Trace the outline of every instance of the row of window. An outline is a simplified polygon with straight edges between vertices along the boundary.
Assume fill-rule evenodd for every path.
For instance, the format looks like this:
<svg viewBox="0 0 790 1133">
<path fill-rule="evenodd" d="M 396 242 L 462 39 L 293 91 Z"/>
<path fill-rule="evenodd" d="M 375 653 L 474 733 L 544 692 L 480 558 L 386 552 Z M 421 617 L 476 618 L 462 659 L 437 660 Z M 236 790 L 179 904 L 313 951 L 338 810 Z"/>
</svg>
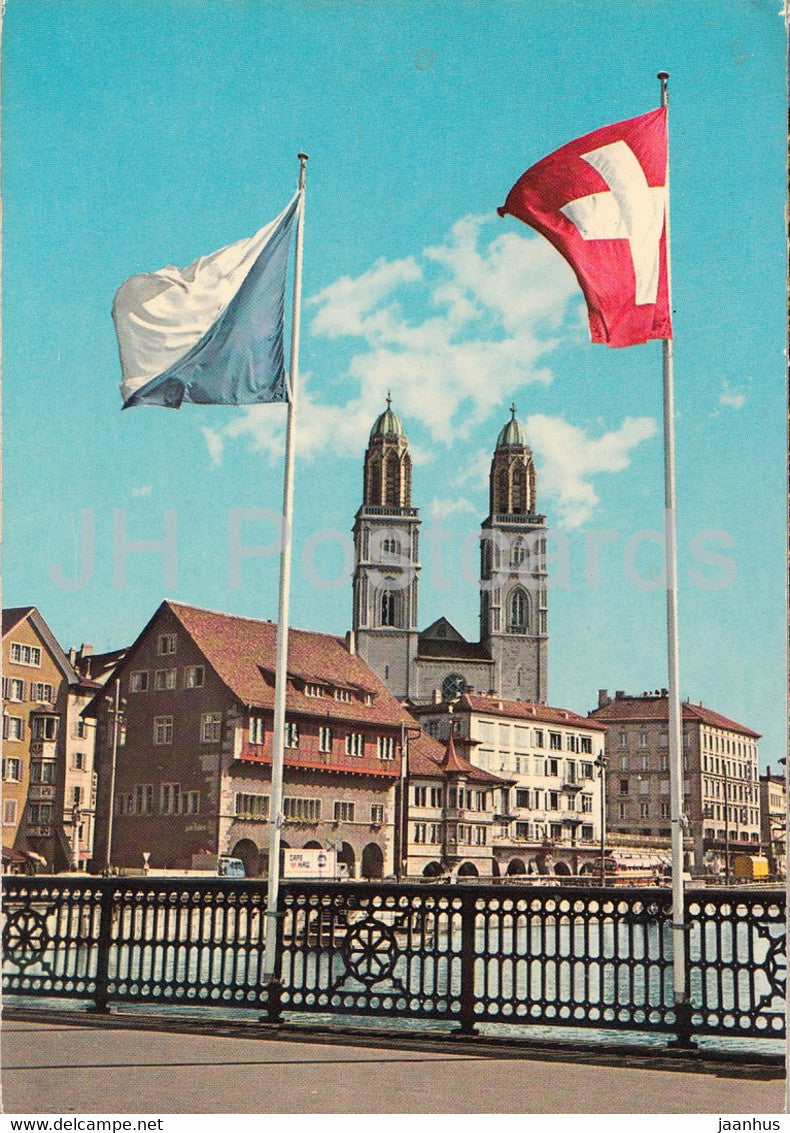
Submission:
<svg viewBox="0 0 790 1133">
<path fill-rule="evenodd" d="M 516 751 L 528 751 L 532 748 L 544 749 L 548 745 L 548 750 L 559 751 L 564 750 L 580 754 L 593 754 L 592 736 L 569 732 L 565 733 L 560 732 L 539 727 L 531 728 L 525 725 L 496 723 L 492 721 L 478 720 L 477 725 L 478 736 L 483 743 L 496 744 L 501 748 L 509 748 L 511 744 L 511 726 L 513 730 L 513 745 Z"/>
<path fill-rule="evenodd" d="M 742 758 L 756 759 L 757 751 L 756 743 L 747 741 L 733 739 L 716 732 L 702 731 L 702 747 L 712 752 L 731 755 Z"/>
<path fill-rule="evenodd" d="M 755 803 L 758 799 L 758 787 L 751 783 L 746 783 L 722 779 L 711 779 L 702 777 L 702 792 L 704 796 L 710 796 L 720 799 L 726 798 L 732 800 Z"/>
<path fill-rule="evenodd" d="M 739 822 L 745 825 L 759 825 L 759 811 L 755 808 L 730 804 L 715 803 L 707 803 L 704 808 L 704 817 L 722 820 L 727 819 L 732 822 Z"/>
<path fill-rule="evenodd" d="M 30 727 L 32 739 L 39 741 L 54 741 L 57 737 L 59 729 L 59 718 L 54 716 L 36 716 L 30 718 Z M 24 740 L 26 731 L 24 718 L 11 715 L 3 715 L 3 739 L 15 742 Z"/>
<path fill-rule="evenodd" d="M 48 682 L 32 681 L 28 682 L 20 678 L 2 677 L 2 693 L 3 699 L 12 702 L 22 702 L 28 699 L 37 703 L 54 703 L 54 686 Z"/>
<path fill-rule="evenodd" d="M 543 841 L 549 838 L 554 841 L 563 840 L 563 829 L 561 824 L 557 823 L 544 824 L 521 821 L 515 823 L 514 835 L 516 840 L 522 841 Z M 592 841 L 594 836 L 594 829 L 592 825 L 583 824 L 580 828 L 580 837 L 582 841 Z"/>
<path fill-rule="evenodd" d="M 10 661 L 17 664 L 33 667 L 40 667 L 41 661 L 41 648 L 34 646 L 12 642 L 10 645 Z"/>
<path fill-rule="evenodd" d="M 345 755 L 352 757 L 361 758 L 365 756 L 365 737 L 363 733 L 350 732 L 344 734 Z M 393 761 L 396 755 L 396 739 L 391 736 L 378 736 L 376 742 L 377 757 L 383 761 Z M 318 751 L 323 754 L 330 754 L 334 751 L 335 734 L 331 726 L 325 725 L 318 728 Z M 259 717 L 251 717 L 249 725 L 249 741 L 251 745 L 260 745 L 264 743 L 265 737 L 264 720 Z M 287 749 L 298 749 L 300 745 L 300 732 L 298 722 L 286 720 L 284 742 Z"/>
<path fill-rule="evenodd" d="M 702 759 L 702 765 L 703 771 L 718 774 L 730 779 L 738 779 L 756 783 L 758 776 L 757 764 L 749 764 L 703 754 Z"/>
<path fill-rule="evenodd" d="M 635 793 L 642 795 L 646 795 L 650 794 L 651 788 L 651 780 L 648 778 L 637 778 L 638 789 Z M 625 795 L 630 793 L 630 785 L 633 781 L 624 777 L 619 780 L 619 795 Z M 670 788 L 670 783 L 669 779 L 663 779 L 658 781 L 658 790 L 660 794 L 669 794 Z M 684 780 L 683 788 L 684 794 L 689 794 L 691 790 L 691 786 L 689 780 Z"/>
<path fill-rule="evenodd" d="M 149 691 L 152 687 L 154 691 L 175 691 L 178 687 L 178 671 L 177 667 L 154 669 L 153 680 L 151 685 L 149 670 L 137 670 L 130 673 L 129 680 L 129 693 L 141 693 Z M 205 680 L 205 668 L 203 664 L 184 667 L 181 685 L 183 689 L 203 688 Z"/>
<path fill-rule="evenodd" d="M 448 840 L 467 845 L 486 845 L 488 831 L 486 826 L 477 826 L 469 824 L 460 823 L 448 830 Z M 412 841 L 416 844 L 440 844 L 442 840 L 442 823 L 417 822 L 412 824 Z"/>
<path fill-rule="evenodd" d="M 283 800 L 283 814 L 286 821 L 316 823 L 321 822 L 322 800 L 317 798 L 291 797 L 285 796 Z M 235 817 L 242 820 L 265 821 L 269 819 L 270 805 L 270 797 L 265 795 L 238 792 L 235 797 Z M 333 822 L 353 823 L 357 821 L 357 805 L 355 801 L 336 800 L 333 804 Z M 385 817 L 384 804 L 371 804 L 369 814 L 370 825 L 382 825 Z"/>
<path fill-rule="evenodd" d="M 637 734 L 637 747 L 644 748 L 648 746 L 648 732 L 641 728 Z M 625 730 L 621 730 L 618 737 L 619 749 L 627 749 L 629 746 L 629 735 Z M 660 733 L 658 745 L 661 748 L 668 748 L 668 733 L 665 731 Z M 687 729 L 683 728 L 683 745 L 686 750 L 690 747 L 690 735 Z"/>
<path fill-rule="evenodd" d="M 518 809 L 535 810 L 562 810 L 560 792 L 556 791 L 536 789 L 517 788 L 515 792 L 515 804 Z M 578 809 L 584 813 L 591 813 L 593 808 L 593 795 L 583 793 L 580 797 Z M 564 799 L 564 808 L 574 812 L 577 808 L 575 795 L 567 795 Z"/>
<path fill-rule="evenodd" d="M 488 795 L 486 791 L 449 787 L 447 791 L 447 806 L 456 809 L 485 812 L 488 808 Z M 415 807 L 441 809 L 443 806 L 443 788 L 439 786 L 433 787 L 415 785 L 413 789 L 413 803 Z"/>
<path fill-rule="evenodd" d="M 196 814 L 200 812 L 200 791 L 183 789 L 176 783 L 165 783 L 160 785 L 158 803 L 158 814 Z M 152 784 L 142 784 L 136 786 L 134 790 L 117 794 L 115 802 L 116 813 L 120 816 L 139 815 L 150 815 L 155 813 L 155 790 Z"/>
</svg>

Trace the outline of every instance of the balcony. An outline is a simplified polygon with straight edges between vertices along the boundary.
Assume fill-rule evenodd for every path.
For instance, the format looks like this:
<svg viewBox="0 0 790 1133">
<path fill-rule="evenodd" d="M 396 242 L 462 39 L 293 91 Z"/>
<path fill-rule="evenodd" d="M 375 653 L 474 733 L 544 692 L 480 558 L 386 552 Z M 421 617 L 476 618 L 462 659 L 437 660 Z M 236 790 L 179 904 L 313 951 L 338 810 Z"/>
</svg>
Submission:
<svg viewBox="0 0 790 1133">
<path fill-rule="evenodd" d="M 418 508 L 406 507 L 371 505 L 363 505 L 359 512 L 363 516 L 389 516 L 401 518 L 412 518 L 418 516 Z"/>
<path fill-rule="evenodd" d="M 561 785 L 561 789 L 565 791 L 580 791 L 583 787 L 583 782 L 575 779 L 571 779 L 566 777 Z"/>
<path fill-rule="evenodd" d="M 513 513 L 497 513 L 492 516 L 493 521 L 497 523 L 525 525 L 540 525 L 545 523 L 545 515 L 534 513 L 519 514 Z"/>
</svg>

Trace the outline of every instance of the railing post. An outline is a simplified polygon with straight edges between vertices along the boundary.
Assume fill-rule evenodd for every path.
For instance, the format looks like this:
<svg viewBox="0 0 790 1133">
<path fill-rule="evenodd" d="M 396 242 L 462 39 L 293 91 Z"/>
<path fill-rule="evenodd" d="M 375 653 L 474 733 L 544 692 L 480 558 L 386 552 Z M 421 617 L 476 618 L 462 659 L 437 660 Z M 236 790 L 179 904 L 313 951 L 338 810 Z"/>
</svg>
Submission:
<svg viewBox="0 0 790 1133">
<path fill-rule="evenodd" d="M 474 979 L 475 959 L 475 937 L 476 903 L 474 890 L 470 888 L 460 890 L 461 904 L 461 977 L 460 996 L 461 1006 L 459 1026 L 456 1033 L 462 1035 L 473 1035 L 477 1033 L 476 1018 L 474 1011 L 475 999 Z"/>
<path fill-rule="evenodd" d="M 697 1044 L 693 1037 L 693 1009 L 690 999 L 691 980 L 689 939 L 691 927 L 688 921 L 688 895 L 685 893 L 686 903 L 684 921 L 684 928 L 686 945 L 685 950 L 685 985 L 689 998 L 674 1003 L 673 1009 L 675 1016 L 675 1038 L 668 1041 L 667 1048 L 686 1052 L 697 1048 Z"/>
<path fill-rule="evenodd" d="M 281 1009 L 282 997 L 282 957 L 285 915 L 286 917 L 285 900 L 287 893 L 286 887 L 284 886 L 280 889 L 282 906 L 277 912 L 273 914 L 276 918 L 276 935 L 274 977 L 266 983 L 266 1014 L 260 1021 L 267 1024 L 282 1024 L 282 1013 Z M 268 908 L 264 916 L 269 915 Z"/>
<path fill-rule="evenodd" d="M 112 923 L 114 907 L 115 882 L 110 878 L 100 880 L 101 890 L 100 915 L 98 939 L 97 964 L 94 1003 L 88 1010 L 93 1012 L 108 1013 L 109 958 L 112 942 Z"/>
</svg>

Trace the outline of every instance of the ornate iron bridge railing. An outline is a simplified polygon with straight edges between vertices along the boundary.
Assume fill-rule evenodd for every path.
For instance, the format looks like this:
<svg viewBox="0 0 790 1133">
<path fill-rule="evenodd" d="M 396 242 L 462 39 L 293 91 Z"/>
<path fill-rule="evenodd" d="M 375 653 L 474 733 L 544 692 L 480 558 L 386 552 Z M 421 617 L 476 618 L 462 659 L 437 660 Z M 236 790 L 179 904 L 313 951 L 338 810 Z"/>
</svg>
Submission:
<svg viewBox="0 0 790 1133">
<path fill-rule="evenodd" d="M 4 988 L 6 995 L 90 1000 L 100 1010 L 113 1001 L 253 1008 L 275 1021 L 288 1012 L 455 1021 L 467 1033 L 482 1023 L 564 1026 L 667 1032 L 687 1041 L 692 1034 L 783 1038 L 785 1033 L 785 897 L 781 891 L 693 890 L 687 894 L 690 1020 L 679 1020 L 673 1006 L 669 891 L 660 889 L 289 882 L 283 885 L 279 938 L 279 982 L 263 985 L 265 883 L 252 881 L 5 877 L 4 882 Z"/>
</svg>

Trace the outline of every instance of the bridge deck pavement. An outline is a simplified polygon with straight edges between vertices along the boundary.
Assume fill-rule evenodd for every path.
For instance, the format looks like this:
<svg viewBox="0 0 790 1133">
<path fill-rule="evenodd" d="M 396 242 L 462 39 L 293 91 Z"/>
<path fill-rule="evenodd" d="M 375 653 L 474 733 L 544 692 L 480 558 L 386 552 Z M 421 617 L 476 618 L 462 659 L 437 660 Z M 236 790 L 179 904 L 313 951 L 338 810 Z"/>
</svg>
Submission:
<svg viewBox="0 0 790 1133">
<path fill-rule="evenodd" d="M 55 1015 L 35 1020 L 7 1011 L 3 1027 L 3 1107 L 6 1114 L 331 1113 L 507 1113 L 511 1114 L 606 1113 L 778 1114 L 784 1111 L 784 1083 L 779 1070 L 749 1069 L 743 1065 L 694 1065 L 678 1060 L 640 1058 L 492 1046 L 448 1039 L 383 1041 L 381 1035 L 294 1035 L 246 1029 L 163 1026 L 128 1018 L 94 1019 L 92 1025 L 74 1025 Z"/>
</svg>

